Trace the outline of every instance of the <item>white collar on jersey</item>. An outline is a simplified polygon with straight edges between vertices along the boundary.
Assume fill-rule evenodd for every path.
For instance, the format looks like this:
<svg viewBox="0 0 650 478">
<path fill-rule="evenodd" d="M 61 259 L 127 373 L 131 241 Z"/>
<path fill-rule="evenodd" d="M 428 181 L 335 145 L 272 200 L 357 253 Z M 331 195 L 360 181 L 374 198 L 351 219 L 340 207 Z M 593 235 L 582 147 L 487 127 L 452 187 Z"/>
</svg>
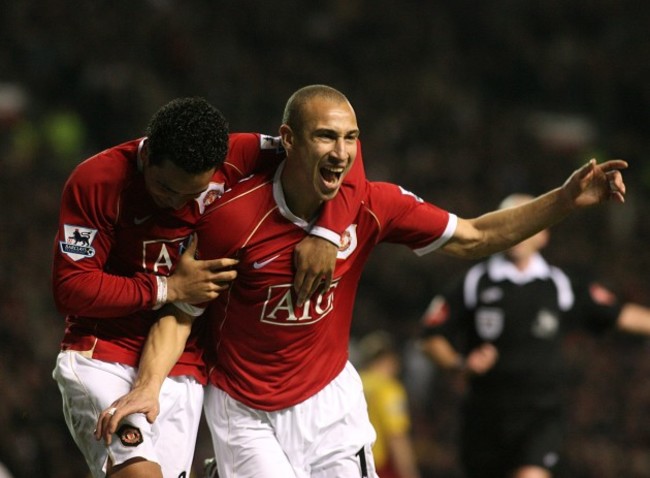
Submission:
<svg viewBox="0 0 650 478">
<path fill-rule="evenodd" d="M 550 266 L 540 254 L 536 253 L 531 259 L 526 269 L 522 271 L 516 268 L 513 263 L 506 258 L 503 254 L 496 254 L 489 258 L 487 265 L 487 270 L 491 279 L 495 281 L 508 280 L 516 284 L 524 284 L 532 281 L 536 279 L 546 279 L 550 277 L 551 273 Z"/>
<path fill-rule="evenodd" d="M 308 222 L 292 213 L 287 205 L 281 182 L 281 175 L 287 161 L 285 159 L 278 167 L 274 176 L 273 185 L 273 196 L 281 214 L 288 220 L 306 231 L 310 229 L 314 222 Z"/>
</svg>

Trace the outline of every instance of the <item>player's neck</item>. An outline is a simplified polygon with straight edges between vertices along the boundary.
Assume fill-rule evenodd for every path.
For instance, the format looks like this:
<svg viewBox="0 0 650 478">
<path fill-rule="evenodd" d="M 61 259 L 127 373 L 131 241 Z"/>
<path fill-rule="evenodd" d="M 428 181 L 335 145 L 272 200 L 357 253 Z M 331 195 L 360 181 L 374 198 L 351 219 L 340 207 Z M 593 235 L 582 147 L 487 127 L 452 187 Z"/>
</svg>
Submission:
<svg viewBox="0 0 650 478">
<path fill-rule="evenodd" d="M 531 263 L 533 256 L 531 255 L 529 256 L 524 256 L 516 258 L 510 258 L 510 260 L 516 268 L 520 271 L 524 271 L 528 268 Z"/>
<path fill-rule="evenodd" d="M 313 194 L 311 190 L 301 187 L 302 183 L 299 178 L 295 178 L 285 168 L 281 177 L 281 182 L 283 193 L 287 206 L 292 214 L 308 222 L 312 220 L 318 213 L 323 202 L 321 198 Z"/>
</svg>

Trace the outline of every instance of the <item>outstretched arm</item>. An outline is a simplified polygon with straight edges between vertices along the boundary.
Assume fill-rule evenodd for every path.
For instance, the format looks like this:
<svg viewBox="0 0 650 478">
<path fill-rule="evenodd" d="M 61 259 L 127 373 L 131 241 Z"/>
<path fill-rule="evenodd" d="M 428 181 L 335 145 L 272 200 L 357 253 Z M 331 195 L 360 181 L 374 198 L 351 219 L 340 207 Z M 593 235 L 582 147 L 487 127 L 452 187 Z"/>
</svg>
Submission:
<svg viewBox="0 0 650 478">
<path fill-rule="evenodd" d="M 620 170 L 627 168 L 627 163 L 622 160 L 612 160 L 599 164 L 593 159 L 574 172 L 562 186 L 546 193 L 525 204 L 488 213 L 477 218 L 466 220 L 460 218 L 454 235 L 440 250 L 454 256 L 473 259 L 483 257 L 509 248 L 527 238 L 559 222 L 575 210 L 610 201 L 624 203 L 625 187 Z"/>
</svg>

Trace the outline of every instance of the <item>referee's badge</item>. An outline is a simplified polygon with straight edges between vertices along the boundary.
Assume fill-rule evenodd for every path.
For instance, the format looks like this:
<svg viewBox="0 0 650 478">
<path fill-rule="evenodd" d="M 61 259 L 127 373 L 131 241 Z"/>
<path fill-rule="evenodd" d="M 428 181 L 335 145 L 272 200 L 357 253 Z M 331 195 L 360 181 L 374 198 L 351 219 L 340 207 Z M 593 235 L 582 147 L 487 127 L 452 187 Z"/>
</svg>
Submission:
<svg viewBox="0 0 650 478">
<path fill-rule="evenodd" d="M 494 340 L 500 336 L 504 327 L 504 314 L 502 310 L 497 308 L 482 307 L 477 310 L 475 315 L 476 321 L 475 320 L 476 331 L 479 337 L 485 340 Z"/>
<path fill-rule="evenodd" d="M 541 309 L 532 325 L 532 329 L 531 332 L 533 336 L 544 339 L 555 337 L 557 335 L 559 327 L 559 319 L 556 314 L 549 310 Z"/>
</svg>

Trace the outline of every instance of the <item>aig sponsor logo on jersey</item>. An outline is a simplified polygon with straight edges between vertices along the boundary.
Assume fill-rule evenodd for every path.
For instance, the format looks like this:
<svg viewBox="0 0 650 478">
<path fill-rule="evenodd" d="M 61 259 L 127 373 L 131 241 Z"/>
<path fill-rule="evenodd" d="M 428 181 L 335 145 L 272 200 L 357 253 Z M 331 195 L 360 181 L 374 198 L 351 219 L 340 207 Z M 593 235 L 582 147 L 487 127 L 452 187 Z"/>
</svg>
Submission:
<svg viewBox="0 0 650 478">
<path fill-rule="evenodd" d="M 269 287 L 267 298 L 263 307 L 260 320 L 265 323 L 283 326 L 300 326 L 312 324 L 321 320 L 333 310 L 334 302 L 334 294 L 339 281 L 334 281 L 328 291 L 315 297 L 309 298 L 302 307 L 295 306 L 295 296 L 292 292 L 293 288 L 292 284 L 284 284 Z"/>
<path fill-rule="evenodd" d="M 85 227 L 65 224 L 64 227 L 64 235 L 65 239 L 59 242 L 61 252 L 69 256 L 72 260 L 76 261 L 88 257 L 93 257 L 95 254 L 95 250 L 91 245 L 97 233 L 97 229 L 93 229 Z"/>
<path fill-rule="evenodd" d="M 504 314 L 501 309 L 485 307 L 482 307 L 476 310 L 475 320 L 476 332 L 482 339 L 489 340 L 493 340 L 500 336 L 503 330 L 504 324 Z"/>
<path fill-rule="evenodd" d="M 188 238 L 180 238 L 169 240 L 157 240 L 143 241 L 143 249 L 142 266 L 143 270 L 166 276 L 171 274 L 173 265 L 186 247 L 184 241 Z"/>
</svg>

